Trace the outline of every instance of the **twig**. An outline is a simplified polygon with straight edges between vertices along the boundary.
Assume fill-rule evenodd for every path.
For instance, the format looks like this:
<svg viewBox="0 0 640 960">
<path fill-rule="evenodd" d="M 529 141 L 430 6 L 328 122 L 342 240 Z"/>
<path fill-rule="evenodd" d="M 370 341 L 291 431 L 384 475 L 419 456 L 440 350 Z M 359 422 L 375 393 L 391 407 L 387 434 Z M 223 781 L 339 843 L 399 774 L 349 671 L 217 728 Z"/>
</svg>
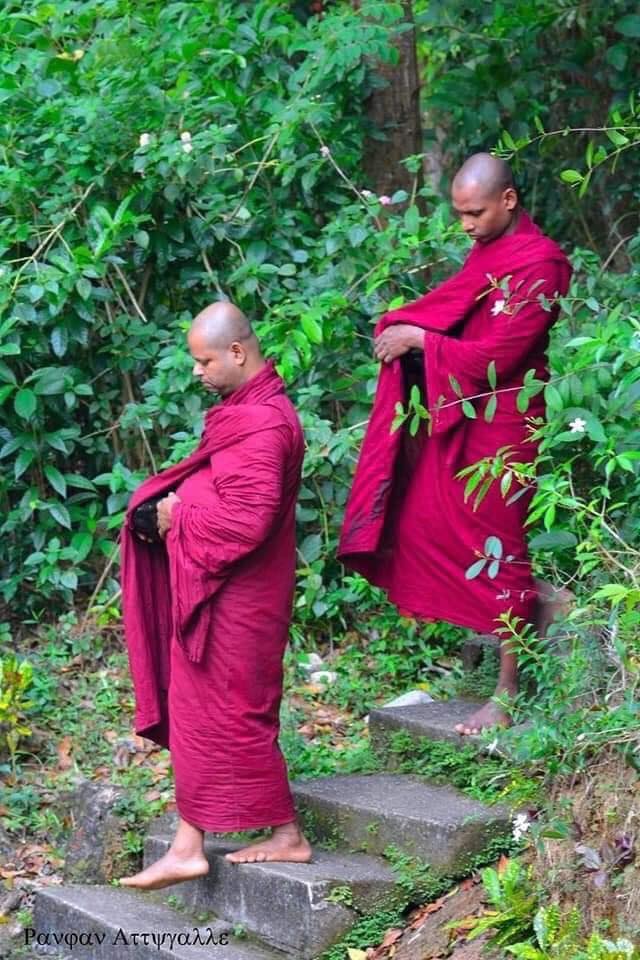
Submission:
<svg viewBox="0 0 640 960">
<path fill-rule="evenodd" d="M 114 563 L 120 546 L 116 543 L 110 557 L 99 578 L 89 601 L 87 607 L 80 629 L 84 631 L 87 625 L 90 611 L 96 598 Z"/>
<path fill-rule="evenodd" d="M 147 323 L 147 319 L 138 302 L 123 272 L 117 263 L 114 263 L 113 266 L 123 285 L 136 312 L 143 322 Z"/>
<path fill-rule="evenodd" d="M 12 291 L 14 293 L 21 275 L 29 263 L 34 262 L 43 250 L 50 245 L 66 224 L 84 202 L 95 187 L 95 182 L 92 182 L 86 189 L 78 201 L 58 224 L 49 232 L 31 255 L 25 260 L 23 264 L 17 272 L 12 285 Z"/>
</svg>

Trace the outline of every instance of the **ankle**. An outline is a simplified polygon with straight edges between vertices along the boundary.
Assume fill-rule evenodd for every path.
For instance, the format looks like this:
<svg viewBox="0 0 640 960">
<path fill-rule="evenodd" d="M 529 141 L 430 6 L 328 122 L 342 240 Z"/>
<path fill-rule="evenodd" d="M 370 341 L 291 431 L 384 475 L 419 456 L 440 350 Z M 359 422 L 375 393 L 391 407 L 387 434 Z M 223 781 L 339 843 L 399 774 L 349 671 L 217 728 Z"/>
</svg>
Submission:
<svg viewBox="0 0 640 960">
<path fill-rule="evenodd" d="M 293 839 L 302 839 L 302 833 L 298 824 L 297 821 L 292 821 L 288 823 L 275 826 L 272 829 L 272 836 L 289 837 Z"/>
<path fill-rule="evenodd" d="M 204 852 L 202 846 L 192 844 L 188 844 L 174 841 L 171 845 L 170 852 L 180 859 L 185 860 L 203 856 Z"/>
</svg>

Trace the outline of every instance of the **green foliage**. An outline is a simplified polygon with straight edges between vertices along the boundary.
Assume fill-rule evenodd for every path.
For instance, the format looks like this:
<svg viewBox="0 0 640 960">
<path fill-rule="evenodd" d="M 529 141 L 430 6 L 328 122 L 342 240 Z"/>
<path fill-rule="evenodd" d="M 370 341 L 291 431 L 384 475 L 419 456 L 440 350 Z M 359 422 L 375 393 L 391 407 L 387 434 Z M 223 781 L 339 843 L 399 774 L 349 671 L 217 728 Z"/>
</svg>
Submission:
<svg viewBox="0 0 640 960">
<path fill-rule="evenodd" d="M 452 169 L 474 150 L 492 149 L 498 141 L 505 156 L 514 156 L 518 177 L 529 210 L 555 234 L 608 252 L 613 244 L 624 245 L 636 232 L 637 181 L 635 177 L 639 124 L 633 94 L 637 92 L 637 30 L 640 22 L 634 0 L 596 1 L 578 7 L 569 0 L 503 3 L 496 0 L 473 6 L 458 0 L 419 0 L 414 5 L 424 79 L 423 101 L 428 120 L 426 151 L 443 151 Z M 588 184 L 588 202 L 581 202 L 572 187 Z"/>
<path fill-rule="evenodd" d="M 488 931 L 492 933 L 489 943 L 492 947 L 504 947 L 526 938 L 530 938 L 533 932 L 533 915 L 535 908 L 536 898 L 525 869 L 517 859 L 510 859 L 501 872 L 493 868 L 488 868 L 482 871 L 482 879 L 490 907 L 469 931 L 468 939 L 474 939 Z"/>
<path fill-rule="evenodd" d="M 398 772 L 418 774 L 435 783 L 448 783 L 476 799 L 486 803 L 507 801 L 515 805 L 535 801 L 539 793 L 539 784 L 517 768 L 512 762 L 500 757 L 483 755 L 477 745 L 458 746 L 444 741 L 431 741 L 426 738 L 417 740 L 404 730 L 392 733 L 386 748 Z"/>
<path fill-rule="evenodd" d="M 145 3 L 133 9 L 123 0 L 66 0 L 64 4 L 6 3 L 0 53 L 4 157 L 0 163 L 3 238 L 0 247 L 0 384 L 3 523 L 2 592 L 17 610 L 60 606 L 93 587 L 98 568 L 113 556 L 112 539 L 131 491 L 147 473 L 187 454 L 201 426 L 202 398 L 194 386 L 183 336 L 192 316 L 213 298 L 228 295 L 255 320 L 264 346 L 289 382 L 306 429 L 308 453 L 300 508 L 300 621 L 304 627 L 322 617 L 339 628 L 343 593 L 333 555 L 351 471 L 375 387 L 376 365 L 365 348 L 373 319 L 392 299 L 415 298 L 415 274 L 431 261 L 460 260 L 460 240 L 443 206 L 422 218 L 414 205 L 400 216 L 389 207 L 382 225 L 378 199 L 361 191 L 359 168 L 363 123 L 358 104 L 366 87 L 365 54 L 388 58 L 401 5 L 372 3 L 366 20 L 346 5 L 302 24 L 280 4 Z M 103 581 L 102 605 L 118 590 L 113 575 Z"/>
<path fill-rule="evenodd" d="M 605 939 L 596 931 L 585 941 L 581 934 L 581 917 L 576 907 L 563 914 L 556 904 L 537 907 L 537 893 L 534 889 L 528 871 L 516 860 L 510 860 L 502 872 L 489 868 L 481 873 L 490 906 L 469 930 L 468 940 L 490 932 L 489 947 L 498 947 L 521 960 L 613 960 L 637 960 L 640 953 L 629 940 L 623 939 L 612 941 Z"/>
<path fill-rule="evenodd" d="M 26 715 L 32 704 L 27 695 L 32 682 L 32 664 L 25 660 L 20 661 L 16 655 L 7 655 L 0 658 L 0 757 L 5 748 L 8 752 L 14 776 L 16 771 L 16 756 L 18 745 L 21 739 L 30 735 L 31 730 L 26 721 Z M 7 624 L 1 624 L 0 629 L 6 628 Z"/>
</svg>

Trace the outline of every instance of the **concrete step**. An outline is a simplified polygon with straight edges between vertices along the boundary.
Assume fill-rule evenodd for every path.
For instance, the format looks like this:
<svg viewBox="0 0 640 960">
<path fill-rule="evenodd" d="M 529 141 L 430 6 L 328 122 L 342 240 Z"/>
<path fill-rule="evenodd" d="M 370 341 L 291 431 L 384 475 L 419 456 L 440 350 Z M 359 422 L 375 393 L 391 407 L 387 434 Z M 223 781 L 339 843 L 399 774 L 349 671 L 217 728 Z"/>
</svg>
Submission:
<svg viewBox="0 0 640 960">
<path fill-rule="evenodd" d="M 417 776 L 388 773 L 368 775 L 342 775 L 314 780 L 296 782 L 292 786 L 298 809 L 311 831 L 321 840 L 374 854 L 382 854 L 388 846 L 393 846 L 402 852 L 428 862 L 436 873 L 445 874 L 464 870 L 470 858 L 482 851 L 493 837 L 507 834 L 511 829 L 509 813 L 504 807 L 489 807 L 469 798 L 453 788 L 430 784 Z"/>
<path fill-rule="evenodd" d="M 198 923 L 165 905 L 154 902 L 145 894 L 118 887 L 81 884 L 57 887 L 44 887 L 37 890 L 34 906 L 33 936 L 25 935 L 25 945 L 39 956 L 69 957 L 75 960 L 198 960 L 209 960 L 218 955 L 226 960 L 283 960 L 284 955 L 257 944 L 233 937 L 230 923 L 216 920 L 206 923 Z"/>
<path fill-rule="evenodd" d="M 169 888 L 162 893 L 171 892 L 191 911 L 211 910 L 218 916 L 241 924 L 268 944 L 293 955 L 298 960 L 312 960 L 337 941 L 358 919 L 357 911 L 368 912 L 384 906 L 402 902 L 402 896 L 396 885 L 394 873 L 382 860 L 363 854 L 345 854 L 315 849 L 313 862 L 307 864 L 275 863 L 231 864 L 224 857 L 225 853 L 242 847 L 243 843 L 205 838 L 205 851 L 210 864 L 210 873 L 205 877 Z M 153 862 L 165 853 L 175 832 L 173 818 L 161 817 L 152 825 L 144 842 L 144 865 Z"/>
<path fill-rule="evenodd" d="M 455 746 L 463 747 L 474 741 L 478 746 L 482 739 L 478 736 L 462 736 L 455 731 L 455 724 L 466 721 L 481 704 L 477 702 L 459 699 L 453 699 L 401 707 L 386 707 L 373 709 L 369 716 L 369 732 L 373 751 L 391 767 L 393 763 L 393 752 L 389 749 L 391 740 L 394 734 L 404 732 L 417 744 L 424 738 L 434 741 L 443 741 Z"/>
</svg>

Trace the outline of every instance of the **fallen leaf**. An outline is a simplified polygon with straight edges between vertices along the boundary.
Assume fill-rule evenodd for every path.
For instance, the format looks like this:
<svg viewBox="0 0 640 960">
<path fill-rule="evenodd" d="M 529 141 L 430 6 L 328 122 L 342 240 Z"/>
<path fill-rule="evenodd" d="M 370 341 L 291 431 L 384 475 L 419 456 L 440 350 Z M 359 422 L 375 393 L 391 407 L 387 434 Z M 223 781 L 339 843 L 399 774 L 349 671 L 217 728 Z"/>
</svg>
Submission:
<svg viewBox="0 0 640 960">
<path fill-rule="evenodd" d="M 390 946 L 398 940 L 402 936 L 403 932 L 403 928 L 390 928 L 386 933 L 380 946 L 386 947 Z"/>
<path fill-rule="evenodd" d="M 72 738 L 68 736 L 63 737 L 57 746 L 58 760 L 58 768 L 61 770 L 67 770 L 71 768 L 73 764 L 70 755 L 73 747 Z"/>
<path fill-rule="evenodd" d="M 367 956 L 365 952 L 361 950 L 352 948 L 348 948 L 347 951 L 349 960 L 367 960 Z"/>
<path fill-rule="evenodd" d="M 503 854 L 500 858 L 497 865 L 497 871 L 500 875 L 505 871 L 510 862 L 509 858 Z"/>
</svg>

